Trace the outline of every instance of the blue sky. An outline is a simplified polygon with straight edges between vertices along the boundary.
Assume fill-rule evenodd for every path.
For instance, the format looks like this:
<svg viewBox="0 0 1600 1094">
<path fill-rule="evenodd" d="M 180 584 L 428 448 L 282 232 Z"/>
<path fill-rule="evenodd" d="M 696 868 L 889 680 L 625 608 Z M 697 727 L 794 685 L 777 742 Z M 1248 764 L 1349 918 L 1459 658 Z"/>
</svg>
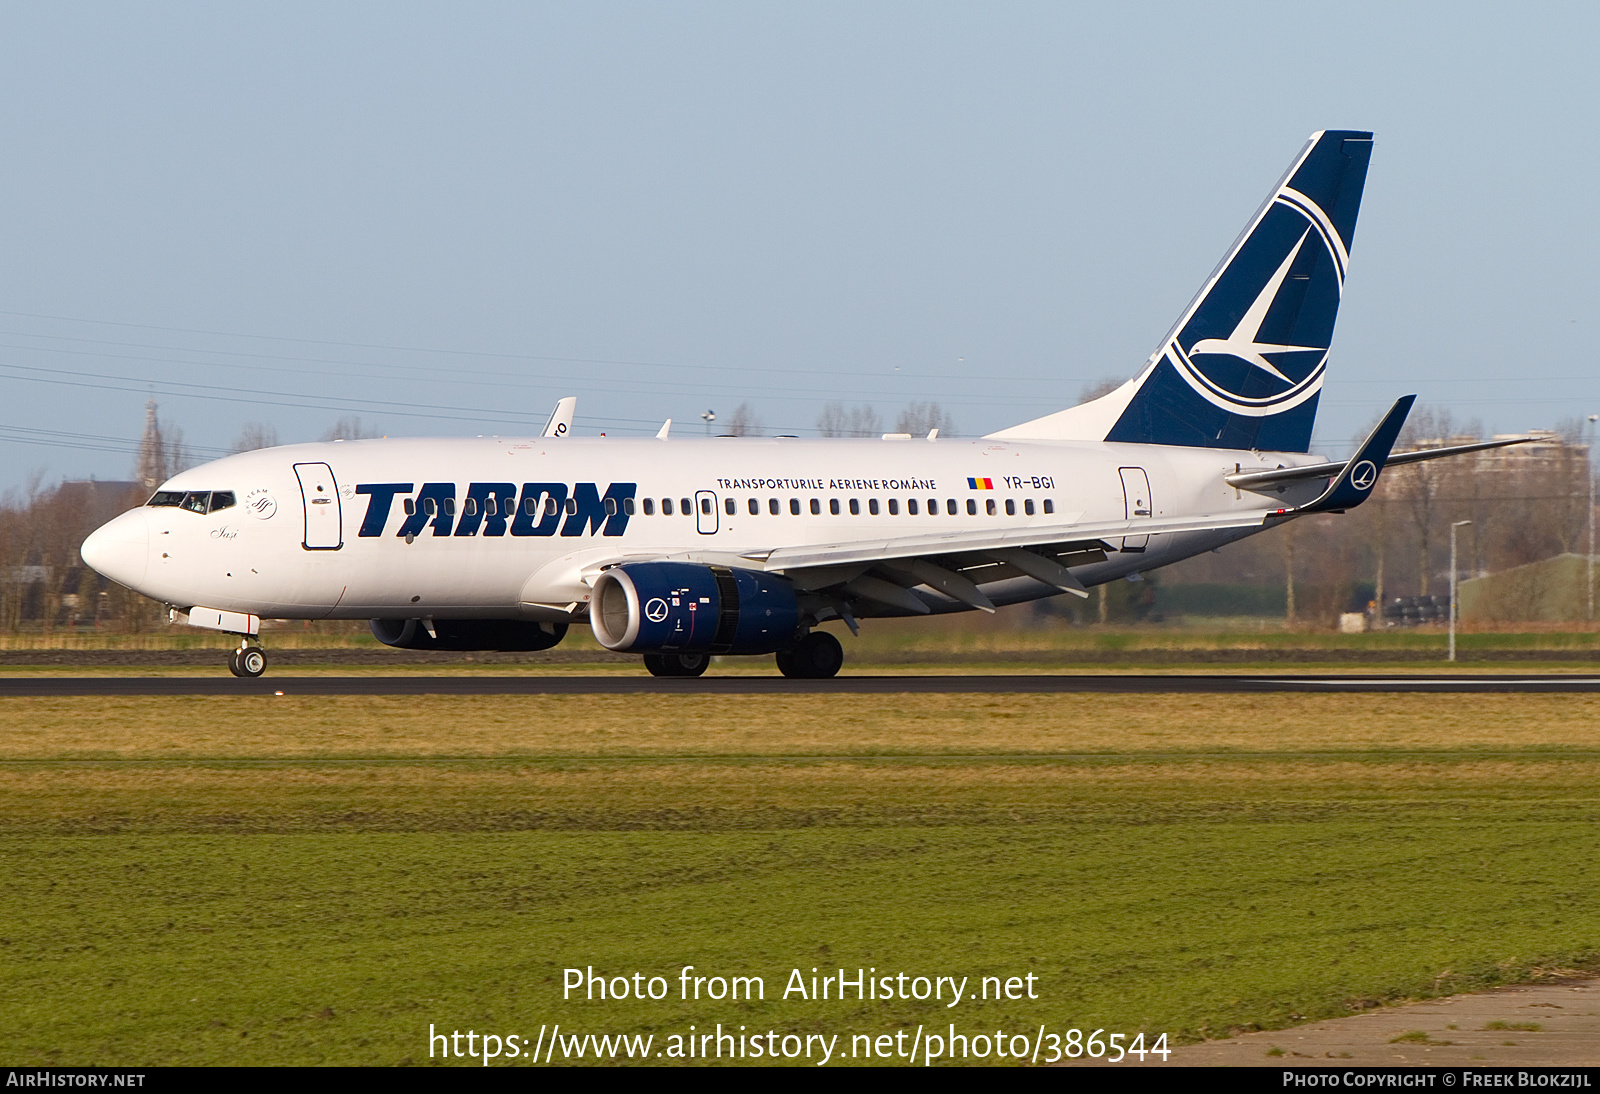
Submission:
<svg viewBox="0 0 1600 1094">
<path fill-rule="evenodd" d="M 1600 9 L 1590 5 L 1067 5 L 1063 4 L 93 5 L 11 3 L 0 8 L 0 489 L 30 476 L 125 478 L 149 394 L 203 455 L 228 449 L 247 420 L 271 423 L 284 442 L 314 438 L 347 413 L 390 435 L 512 433 L 538 428 L 557 396 L 579 395 L 579 433 L 652 434 L 665 416 L 698 433 L 700 412 L 749 402 L 770 432 L 810 432 L 823 402 L 871 403 L 888 422 L 911 400 L 937 399 L 970 436 L 1073 404 L 1087 384 L 1134 373 L 1313 129 L 1372 128 L 1377 141 L 1317 434 L 1335 452 L 1403 392 L 1504 433 L 1600 411 L 1600 375 L 1590 345 L 1596 322 L 1597 68 L 1586 53 L 1600 37 Z"/>
</svg>

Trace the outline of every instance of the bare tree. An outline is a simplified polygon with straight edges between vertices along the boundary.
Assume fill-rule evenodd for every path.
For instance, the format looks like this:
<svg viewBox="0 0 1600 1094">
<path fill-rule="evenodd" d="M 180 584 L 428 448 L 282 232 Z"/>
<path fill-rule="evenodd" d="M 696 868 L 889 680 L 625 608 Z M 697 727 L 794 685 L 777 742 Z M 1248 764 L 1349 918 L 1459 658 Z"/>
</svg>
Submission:
<svg viewBox="0 0 1600 1094">
<path fill-rule="evenodd" d="M 367 439 L 382 436 L 381 432 L 375 428 L 364 425 L 358 416 L 350 415 L 341 418 L 327 431 L 323 435 L 321 439 L 325 441 Z"/>
<path fill-rule="evenodd" d="M 232 453 L 240 453 L 274 447 L 279 444 L 277 430 L 271 425 L 263 422 L 251 421 L 244 424 L 232 448 Z"/>
<path fill-rule="evenodd" d="M 1079 405 L 1098 399 L 1110 393 L 1120 387 L 1126 382 L 1126 378 L 1118 378 L 1106 377 L 1091 385 L 1086 386 L 1080 391 L 1079 400 Z"/>
<path fill-rule="evenodd" d="M 171 475 L 167 446 L 158 414 L 158 404 L 151 398 L 146 405 L 145 422 L 136 465 L 135 476 L 147 492 L 152 491 Z"/>
<path fill-rule="evenodd" d="M 896 420 L 896 431 L 923 437 L 936 428 L 942 436 L 955 436 L 956 432 L 953 417 L 936 402 L 912 402 L 900 413 Z"/>
<path fill-rule="evenodd" d="M 1420 595 L 1428 595 L 1432 568 L 1433 536 L 1441 505 L 1457 468 L 1449 466 L 1449 460 L 1440 460 L 1407 465 L 1397 469 L 1395 491 L 1412 523 L 1417 539 L 1418 583 Z M 1443 447 L 1453 443 L 1469 443 L 1481 430 L 1468 427 L 1472 432 L 1459 432 L 1449 409 L 1425 406 L 1410 417 L 1400 436 L 1397 450 L 1410 450 Z"/>
<path fill-rule="evenodd" d="M 842 402 L 828 402 L 817 420 L 817 427 L 822 437 L 871 437 L 880 435 L 883 431 L 881 419 L 872 407 L 864 404 L 846 408 Z"/>
<path fill-rule="evenodd" d="M 762 435 L 763 426 L 749 402 L 742 402 L 735 410 L 728 423 L 726 435 L 732 437 L 758 437 Z"/>
<path fill-rule="evenodd" d="M 175 475 L 196 465 L 201 460 L 193 449 L 186 445 L 182 428 L 170 424 L 164 428 L 164 436 L 169 467 L 169 476 Z"/>
</svg>

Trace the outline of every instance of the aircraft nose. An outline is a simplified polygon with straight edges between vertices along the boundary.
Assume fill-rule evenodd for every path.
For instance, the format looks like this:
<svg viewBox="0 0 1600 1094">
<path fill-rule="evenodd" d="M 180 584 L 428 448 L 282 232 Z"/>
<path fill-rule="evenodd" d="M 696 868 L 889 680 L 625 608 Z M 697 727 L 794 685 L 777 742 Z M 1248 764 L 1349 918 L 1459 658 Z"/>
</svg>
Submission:
<svg viewBox="0 0 1600 1094">
<path fill-rule="evenodd" d="M 145 578 L 148 562 L 149 539 L 146 515 L 141 508 L 119 516 L 93 532 L 85 539 L 80 552 L 84 562 L 100 574 L 126 587 L 137 589 Z"/>
</svg>

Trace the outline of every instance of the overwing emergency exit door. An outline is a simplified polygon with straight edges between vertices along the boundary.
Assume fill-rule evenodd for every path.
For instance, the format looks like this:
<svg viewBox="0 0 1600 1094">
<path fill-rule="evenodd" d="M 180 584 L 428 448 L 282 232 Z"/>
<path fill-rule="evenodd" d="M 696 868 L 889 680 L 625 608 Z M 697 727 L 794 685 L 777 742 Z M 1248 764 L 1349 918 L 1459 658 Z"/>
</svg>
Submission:
<svg viewBox="0 0 1600 1094">
<path fill-rule="evenodd" d="M 1151 518 L 1153 513 L 1148 476 L 1143 468 L 1125 467 L 1119 469 L 1125 497 L 1125 518 L 1130 521 Z M 1143 552 L 1148 545 L 1149 535 L 1123 537 L 1122 550 L 1128 552 Z"/>
<path fill-rule="evenodd" d="M 298 463 L 293 466 L 303 494 L 305 521 L 303 547 L 308 550 L 336 550 L 342 548 L 342 507 L 333 473 L 329 465 L 322 463 Z"/>
<path fill-rule="evenodd" d="M 697 531 L 701 534 L 715 534 L 718 530 L 719 522 L 717 494 L 709 491 L 698 491 L 695 496 L 697 524 Z"/>
</svg>

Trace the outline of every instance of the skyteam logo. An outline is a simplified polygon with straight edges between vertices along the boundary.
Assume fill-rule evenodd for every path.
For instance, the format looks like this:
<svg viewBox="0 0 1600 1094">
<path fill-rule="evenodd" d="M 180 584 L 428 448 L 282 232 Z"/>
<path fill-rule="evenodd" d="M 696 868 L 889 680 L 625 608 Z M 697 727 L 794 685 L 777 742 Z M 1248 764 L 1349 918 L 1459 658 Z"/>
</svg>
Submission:
<svg viewBox="0 0 1600 1094">
<path fill-rule="evenodd" d="M 1347 248 L 1323 208 L 1287 184 L 1282 186 L 1165 348 L 1165 356 L 1188 386 L 1209 402 L 1230 413 L 1255 417 L 1278 414 L 1295 408 L 1320 392 L 1348 259 Z"/>
</svg>

